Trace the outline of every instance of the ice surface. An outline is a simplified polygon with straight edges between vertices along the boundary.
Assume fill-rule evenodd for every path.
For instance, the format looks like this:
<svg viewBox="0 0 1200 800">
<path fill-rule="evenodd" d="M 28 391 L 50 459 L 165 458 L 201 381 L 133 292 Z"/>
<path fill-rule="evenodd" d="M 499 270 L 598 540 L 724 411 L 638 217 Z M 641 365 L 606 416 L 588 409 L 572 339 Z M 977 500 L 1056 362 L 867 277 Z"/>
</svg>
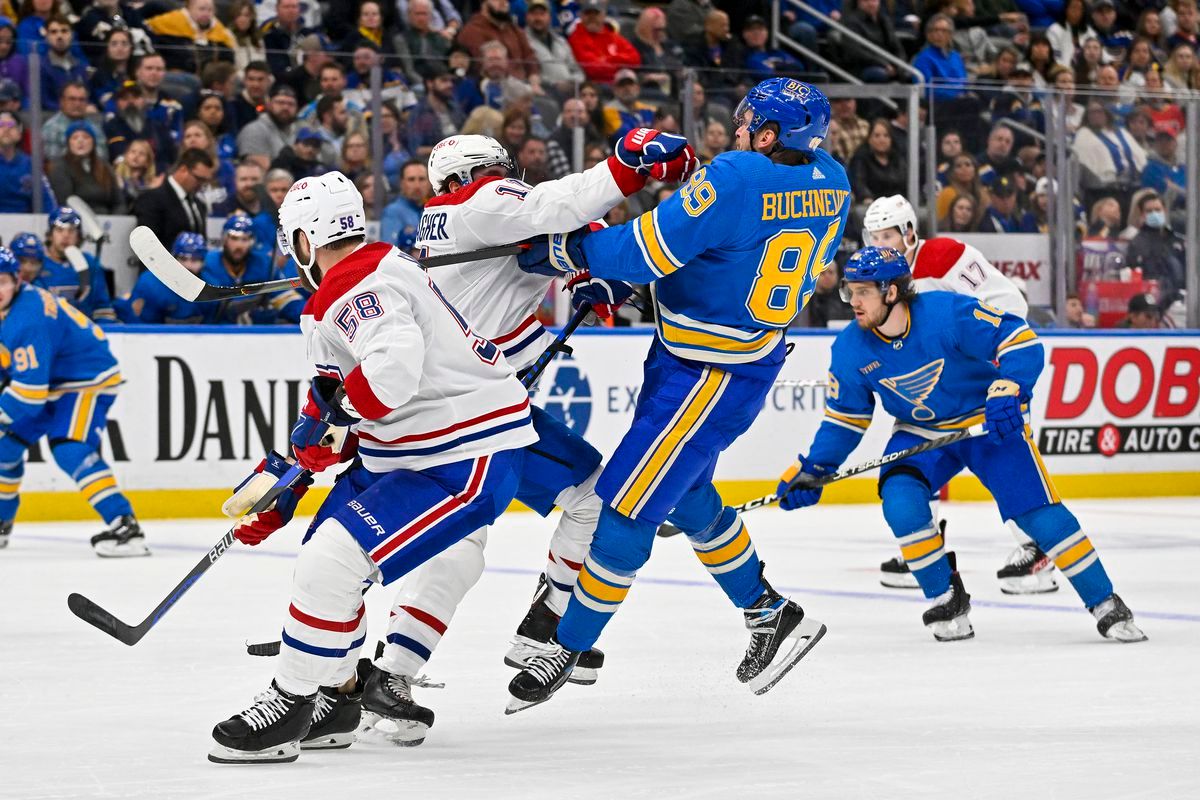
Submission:
<svg viewBox="0 0 1200 800">
<path fill-rule="evenodd" d="M 511 674 L 501 660 L 540 569 L 552 523 L 530 514 L 507 515 L 490 535 L 488 570 L 460 611 L 428 671 L 447 688 L 417 693 L 438 715 L 426 745 L 411 750 L 361 743 L 345 751 L 306 753 L 290 766 L 222 767 L 206 762 L 211 725 L 244 707 L 270 681 L 271 661 L 246 656 L 242 642 L 277 638 L 301 524 L 254 550 L 237 546 L 141 643 L 130 649 L 70 616 L 64 599 L 79 590 L 130 623 L 139 620 L 223 532 L 221 520 L 147 523 L 154 558 L 101 562 L 86 544 L 95 524 L 19 524 L 0 563 L 0 798 L 412 798 L 593 797 L 614 798 L 1155 798 L 1200 797 L 1200 499 L 1071 502 L 1151 642 L 1129 646 L 1102 641 L 1070 588 L 1028 599 L 1002 596 L 993 575 L 1014 543 L 987 504 L 945 504 L 949 538 L 975 603 L 973 641 L 938 645 L 919 622 L 924 603 L 917 593 L 884 589 L 877 583 L 877 564 L 894 553 L 877 506 L 832 506 L 788 514 L 771 508 L 746 515 L 770 579 L 830 627 L 824 641 L 772 693 L 756 698 L 732 676 L 747 640 L 740 617 L 701 569 L 682 538 L 663 540 L 600 644 L 609 656 L 598 685 L 565 687 L 551 702 L 511 717 L 502 715 Z M 382 632 L 391 591 L 374 589 L 368 598 L 373 636 Z"/>
</svg>

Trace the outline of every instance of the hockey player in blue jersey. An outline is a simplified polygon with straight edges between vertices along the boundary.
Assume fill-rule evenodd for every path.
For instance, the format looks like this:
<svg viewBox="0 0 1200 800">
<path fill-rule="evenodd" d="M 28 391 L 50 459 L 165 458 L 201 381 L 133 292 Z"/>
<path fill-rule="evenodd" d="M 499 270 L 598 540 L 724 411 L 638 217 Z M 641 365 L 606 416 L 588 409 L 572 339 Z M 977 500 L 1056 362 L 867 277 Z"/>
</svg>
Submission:
<svg viewBox="0 0 1200 800">
<path fill-rule="evenodd" d="M 1099 557 L 1077 519 L 1062 503 L 1041 458 L 1025 418 L 1032 391 L 1044 365 L 1043 347 L 1025 321 L 970 296 L 936 291 L 917 294 L 906 257 L 891 248 L 866 247 L 851 258 L 844 269 L 843 295 L 854 311 L 857 323 L 839 333 L 832 350 L 825 418 L 809 450 L 782 477 L 777 491 L 786 510 L 818 503 L 821 492 L 810 480 L 836 471 L 859 442 L 873 416 L 876 397 L 897 422 L 886 452 L 894 453 L 952 431 L 986 422 L 987 433 L 889 464 L 881 470 L 879 489 L 884 515 L 926 597 L 934 601 L 922 619 L 940 642 L 971 638 L 970 603 L 952 554 L 946 551 L 929 506 L 930 487 L 941 486 L 965 468 L 970 469 L 993 495 L 1002 519 L 1015 521 L 1054 561 L 1096 619 L 1101 635 L 1124 643 L 1145 640 L 1126 604 L 1116 595 Z"/>
<path fill-rule="evenodd" d="M 46 436 L 52 456 L 109 527 L 90 540 L 98 556 L 119 557 L 150 555 L 129 501 L 120 493 L 111 469 L 100 454 L 100 441 L 121 377 L 117 363 L 110 351 L 103 331 L 72 305 L 41 288 L 20 281 L 18 261 L 9 249 L 0 246 L 0 368 L 7 382 L 0 396 L 0 547 L 6 545 L 17 511 L 27 449 Z"/>
<path fill-rule="evenodd" d="M 219 286 L 234 286 L 273 280 L 276 276 L 270 259 L 255 251 L 255 229 L 252 219 L 242 213 L 228 217 L 223 228 L 222 247 L 208 251 L 200 276 L 208 283 Z M 291 289 L 270 294 L 236 298 L 220 301 L 209 320 L 221 324 L 274 324 L 279 322 L 298 323 L 304 302 L 299 293 Z"/>
<path fill-rule="evenodd" d="M 787 352 L 783 332 L 814 291 L 816 277 L 834 260 L 852 201 L 844 168 L 818 147 L 829 129 L 829 101 L 814 87 L 792 79 L 770 79 L 751 89 L 736 111 L 737 151 L 720 155 L 657 208 L 620 227 L 555 236 L 520 258 L 525 269 L 651 284 L 658 323 L 632 425 L 604 469 L 595 490 L 606 503 L 590 549 L 557 632 L 557 638 L 510 683 L 510 712 L 544 701 L 567 680 L 581 652 L 590 649 L 625 596 L 649 554 L 658 525 L 668 519 L 686 533 L 699 559 L 743 615 L 752 640 L 735 675 L 759 694 L 768 690 L 816 644 L 826 627 L 769 587 L 746 527 L 735 511 L 724 505 L 711 481 L 719 454 L 749 428 L 763 406 Z"/>
<path fill-rule="evenodd" d="M 178 324 L 198 324 L 206 321 L 211 304 L 202 304 L 186 300 L 167 287 L 148 269 L 140 274 L 131 292 L 114 300 L 114 307 L 120 320 L 127 323 Z M 194 274 L 200 274 L 208 248 L 205 236 L 194 232 L 183 232 L 178 234 L 170 251 L 180 264 Z"/>
<path fill-rule="evenodd" d="M 99 321 L 113 321 L 117 318 L 113 309 L 104 271 L 98 260 L 91 254 L 80 252 L 88 267 L 88 289 L 81 292 L 78 273 L 67 257 L 68 248 L 78 248 L 81 238 L 82 220 L 73 209 L 64 206 L 50 212 L 42 272 L 32 283 L 64 298 L 90 318 Z"/>
</svg>

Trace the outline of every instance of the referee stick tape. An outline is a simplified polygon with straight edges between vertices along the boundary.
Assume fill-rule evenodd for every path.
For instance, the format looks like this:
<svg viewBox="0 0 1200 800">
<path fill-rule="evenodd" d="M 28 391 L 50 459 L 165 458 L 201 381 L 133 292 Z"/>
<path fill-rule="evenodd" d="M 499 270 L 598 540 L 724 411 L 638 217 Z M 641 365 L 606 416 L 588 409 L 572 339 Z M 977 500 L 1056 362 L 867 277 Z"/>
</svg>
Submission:
<svg viewBox="0 0 1200 800">
<path fill-rule="evenodd" d="M 877 469 L 908 457 L 933 450 L 986 433 L 986 425 L 978 424 L 951 434 L 928 440 L 912 447 L 882 456 L 844 469 L 832 474 L 813 479 L 808 476 L 799 476 L 788 485 L 788 491 L 802 484 L 806 487 L 819 487 Z M 753 499 L 733 507 L 736 512 L 741 513 L 776 503 L 781 499 L 781 495 L 771 494 Z M 665 523 L 658 528 L 657 535 L 664 538 L 676 535 L 683 531 L 669 523 Z"/>
</svg>

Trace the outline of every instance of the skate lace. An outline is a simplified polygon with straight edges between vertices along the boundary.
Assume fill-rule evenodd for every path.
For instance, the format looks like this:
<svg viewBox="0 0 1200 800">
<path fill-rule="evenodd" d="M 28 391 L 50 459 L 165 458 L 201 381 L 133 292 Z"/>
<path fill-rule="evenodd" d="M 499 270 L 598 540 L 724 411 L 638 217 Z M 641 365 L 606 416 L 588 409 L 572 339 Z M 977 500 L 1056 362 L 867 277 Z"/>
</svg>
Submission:
<svg viewBox="0 0 1200 800">
<path fill-rule="evenodd" d="M 319 691 L 316 696 L 313 720 L 314 724 L 322 719 L 333 710 L 334 704 L 323 691 Z"/>
<path fill-rule="evenodd" d="M 255 697 L 255 704 L 239 714 L 255 730 L 261 730 L 279 720 L 291 708 L 292 702 L 278 693 L 276 689 L 272 688 Z"/>
<path fill-rule="evenodd" d="M 1010 555 L 1006 563 L 1008 566 L 1023 566 L 1034 562 L 1039 556 L 1038 552 L 1035 548 L 1027 546 L 1022 546 L 1013 551 Z"/>
<path fill-rule="evenodd" d="M 391 673 L 386 679 L 385 684 L 389 692 L 407 701 L 412 702 L 411 685 L 412 680 L 409 676 L 401 674 Z"/>
<path fill-rule="evenodd" d="M 543 685 L 548 685 L 567 663 L 570 658 L 570 652 L 556 643 L 550 643 L 535 648 L 538 652 L 526 662 L 525 671 L 531 674 Z"/>
<path fill-rule="evenodd" d="M 446 685 L 444 682 L 437 682 L 433 681 L 423 674 L 409 680 L 410 686 L 415 687 L 433 689 L 444 689 Z"/>
<path fill-rule="evenodd" d="M 746 610 L 745 612 L 747 626 L 753 636 L 760 635 L 773 635 L 775 621 L 786 604 L 786 600 L 782 599 L 774 606 L 763 609 Z"/>
</svg>

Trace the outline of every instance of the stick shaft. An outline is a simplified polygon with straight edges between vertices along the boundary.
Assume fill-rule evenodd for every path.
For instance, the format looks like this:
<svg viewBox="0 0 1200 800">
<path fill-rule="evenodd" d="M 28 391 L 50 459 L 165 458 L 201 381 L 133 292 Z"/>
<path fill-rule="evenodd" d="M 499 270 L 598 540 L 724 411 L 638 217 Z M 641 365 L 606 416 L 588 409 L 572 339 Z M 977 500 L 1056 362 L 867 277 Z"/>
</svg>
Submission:
<svg viewBox="0 0 1200 800">
<path fill-rule="evenodd" d="M 584 303 L 574 314 L 557 338 L 538 358 L 528 369 L 521 378 L 523 384 L 527 389 L 533 387 L 565 342 L 583 322 L 591 311 L 590 305 Z"/>
</svg>

